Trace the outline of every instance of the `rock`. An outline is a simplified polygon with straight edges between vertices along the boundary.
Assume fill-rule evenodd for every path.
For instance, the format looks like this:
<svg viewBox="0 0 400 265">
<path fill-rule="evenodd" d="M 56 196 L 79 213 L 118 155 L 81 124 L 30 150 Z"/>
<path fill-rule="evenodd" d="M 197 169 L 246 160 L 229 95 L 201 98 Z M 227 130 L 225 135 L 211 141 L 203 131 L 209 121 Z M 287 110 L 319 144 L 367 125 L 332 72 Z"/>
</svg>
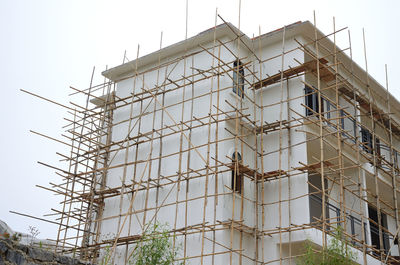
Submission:
<svg viewBox="0 0 400 265">
<path fill-rule="evenodd" d="M 9 247 L 7 245 L 4 241 L 0 241 L 0 253 L 5 253 Z"/>
<path fill-rule="evenodd" d="M 56 260 L 58 260 L 56 261 L 62 264 L 71 264 L 73 262 L 72 259 L 72 258 L 65 256 L 57 256 Z"/>
<path fill-rule="evenodd" d="M 16 247 L 18 249 L 25 253 L 28 253 L 28 246 L 20 244 L 17 244 Z"/>
<path fill-rule="evenodd" d="M 53 261 L 54 259 L 55 258 L 53 253 L 49 252 L 39 249 L 33 248 L 29 248 L 28 250 L 28 254 L 32 259 L 40 261 L 49 262 Z"/>
<path fill-rule="evenodd" d="M 65 256 L 57 255 L 50 251 L 50 252 L 41 248 L 37 248 L 32 246 L 23 245 L 17 242 L 5 239 L 0 239 L 0 265 L 56 265 L 60 264 L 65 265 L 90 265 L 90 263 L 85 263 L 73 258 L 69 256 Z"/>
<path fill-rule="evenodd" d="M 26 261 L 26 260 L 25 256 L 21 253 L 17 251 L 9 249 L 7 252 L 6 258 L 8 262 L 14 263 L 20 265 L 25 265 Z"/>
</svg>

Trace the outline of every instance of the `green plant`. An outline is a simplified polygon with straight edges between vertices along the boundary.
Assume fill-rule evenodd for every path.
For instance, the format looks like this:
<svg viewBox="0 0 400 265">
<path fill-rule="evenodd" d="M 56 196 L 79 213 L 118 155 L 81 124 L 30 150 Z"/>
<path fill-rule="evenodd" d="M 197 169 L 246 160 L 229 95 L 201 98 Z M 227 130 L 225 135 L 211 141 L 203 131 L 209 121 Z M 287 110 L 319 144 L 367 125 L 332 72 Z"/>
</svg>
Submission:
<svg viewBox="0 0 400 265">
<path fill-rule="evenodd" d="M 355 253 L 353 253 L 346 242 L 342 240 L 343 232 L 341 227 L 339 226 L 336 230 L 333 237 L 330 242 L 328 246 L 320 250 L 315 250 L 309 241 L 305 244 L 306 252 L 304 256 L 300 260 L 300 265 L 335 265 L 339 264 L 344 265 L 349 265 L 354 264 L 356 260 Z"/>
<path fill-rule="evenodd" d="M 157 223 L 148 228 L 142 236 L 140 240 L 132 251 L 130 255 L 129 263 L 136 265 L 164 265 L 183 264 L 181 263 L 175 262 L 177 255 L 177 250 L 173 248 L 172 238 L 169 234 L 167 225 L 161 225 Z"/>
<path fill-rule="evenodd" d="M 11 240 L 16 241 L 14 242 L 19 242 L 21 240 L 22 236 L 20 233 L 14 233 L 11 238 Z"/>
<path fill-rule="evenodd" d="M 105 248 L 105 252 L 101 261 L 100 265 L 104 265 L 108 264 L 108 263 L 110 259 L 110 252 L 111 254 L 110 249 L 111 251 L 110 246 L 111 245 L 107 245 Z"/>
</svg>

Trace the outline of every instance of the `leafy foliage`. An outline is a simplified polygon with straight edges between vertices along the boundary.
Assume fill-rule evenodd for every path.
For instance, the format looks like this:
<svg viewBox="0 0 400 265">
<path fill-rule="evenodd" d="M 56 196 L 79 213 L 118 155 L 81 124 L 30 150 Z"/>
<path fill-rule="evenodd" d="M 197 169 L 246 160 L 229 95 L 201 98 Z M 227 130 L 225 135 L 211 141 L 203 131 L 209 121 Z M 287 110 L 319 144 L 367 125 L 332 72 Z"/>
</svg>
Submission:
<svg viewBox="0 0 400 265">
<path fill-rule="evenodd" d="M 173 247 L 172 241 L 170 236 L 166 225 L 161 225 L 156 223 L 147 230 L 143 235 L 141 239 L 131 253 L 131 257 L 129 261 L 130 264 L 139 265 L 168 265 L 179 264 L 178 262 L 174 262 L 177 256 L 177 251 Z"/>
<path fill-rule="evenodd" d="M 110 250 L 111 246 L 106 246 L 105 249 L 105 254 L 104 254 L 102 259 L 101 260 L 100 265 L 105 265 L 109 263 L 110 255 Z"/>
<path fill-rule="evenodd" d="M 22 237 L 21 233 L 15 233 L 11 236 L 11 240 L 16 241 L 14 242 L 19 242 L 20 241 Z"/>
<path fill-rule="evenodd" d="M 344 265 L 349 265 L 354 264 L 356 260 L 355 253 L 352 252 L 346 242 L 342 241 L 342 228 L 339 226 L 336 230 L 334 236 L 330 242 L 329 246 L 324 248 L 320 251 L 313 249 L 311 243 L 306 243 L 306 252 L 300 261 L 300 265 L 335 265 L 339 264 Z"/>
</svg>

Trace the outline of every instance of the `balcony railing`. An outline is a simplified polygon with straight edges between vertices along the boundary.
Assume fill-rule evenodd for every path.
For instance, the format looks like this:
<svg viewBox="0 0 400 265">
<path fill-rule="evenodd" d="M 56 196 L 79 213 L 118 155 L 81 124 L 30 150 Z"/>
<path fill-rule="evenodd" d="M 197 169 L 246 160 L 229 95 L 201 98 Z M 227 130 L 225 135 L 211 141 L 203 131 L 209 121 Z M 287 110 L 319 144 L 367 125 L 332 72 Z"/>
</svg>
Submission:
<svg viewBox="0 0 400 265">
<path fill-rule="evenodd" d="M 375 150 L 373 150 L 373 141 L 372 132 L 366 127 L 357 122 L 349 113 L 342 109 L 338 111 L 336 105 L 331 102 L 328 98 L 321 94 L 321 99 L 324 122 L 326 125 L 334 130 L 337 130 L 337 125 L 341 126 L 340 127 L 342 138 L 350 143 L 355 144 L 358 136 L 359 138 L 359 148 L 366 153 L 371 154 L 375 151 L 378 159 L 377 164 L 385 170 L 390 170 L 390 146 L 386 145 L 383 140 L 375 135 Z M 317 96 L 316 87 L 314 92 L 311 88 L 305 88 L 306 96 L 306 116 L 318 116 L 319 108 L 317 101 Z M 393 148 L 393 165 L 399 175 L 400 169 L 400 151 Z M 333 121 L 335 118 L 339 120 L 339 124 Z"/>
<path fill-rule="evenodd" d="M 344 229 L 346 233 L 352 236 L 350 241 L 354 246 L 358 247 L 362 247 L 362 234 L 361 236 L 362 228 L 362 221 L 358 218 L 350 214 L 345 213 L 346 224 L 346 229 Z M 335 224 L 342 226 L 344 220 L 341 217 L 341 209 L 333 205 L 328 202 L 325 202 L 326 208 L 329 212 L 329 218 L 327 223 L 329 224 L 331 220 L 335 220 Z M 383 249 L 387 252 L 389 248 L 389 244 L 388 243 L 390 239 L 394 238 L 387 233 L 388 232 L 382 231 L 384 245 Z M 312 194 L 308 197 L 315 202 L 314 207 L 318 206 L 322 208 L 322 200 L 318 195 Z M 372 225 L 370 225 L 370 232 L 371 238 L 375 237 L 379 238 L 379 229 Z M 364 222 L 364 238 L 367 238 L 366 228 L 367 226 L 366 222 Z M 312 219 L 311 212 L 310 208 L 310 219 Z M 376 254 L 373 250 L 371 254 Z M 328 226 L 330 230 L 333 227 Z"/>
</svg>

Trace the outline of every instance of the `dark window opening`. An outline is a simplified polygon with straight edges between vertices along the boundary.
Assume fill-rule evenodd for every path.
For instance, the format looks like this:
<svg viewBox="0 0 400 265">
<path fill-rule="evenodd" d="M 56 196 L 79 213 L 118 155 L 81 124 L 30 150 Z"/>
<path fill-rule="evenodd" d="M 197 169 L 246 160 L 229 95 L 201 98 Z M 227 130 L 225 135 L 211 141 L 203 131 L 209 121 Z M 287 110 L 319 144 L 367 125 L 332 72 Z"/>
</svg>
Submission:
<svg viewBox="0 0 400 265">
<path fill-rule="evenodd" d="M 382 249 L 386 252 L 389 250 L 389 237 L 388 233 L 382 230 L 383 242 L 383 246 L 381 246 L 379 236 L 378 217 L 378 213 L 376 209 L 370 206 L 368 206 L 368 210 L 369 218 L 373 221 L 370 221 L 370 227 L 371 243 L 374 247 L 375 248 L 379 250 Z M 387 218 L 386 214 L 382 213 L 381 214 L 381 226 L 387 229 Z"/>
<path fill-rule="evenodd" d="M 345 130 L 345 118 L 344 118 L 346 115 L 344 111 L 342 110 L 340 110 L 340 117 L 341 115 L 340 124 L 342 130 Z"/>
<path fill-rule="evenodd" d="M 373 148 L 372 141 L 372 134 L 367 129 L 361 128 L 361 138 L 362 146 L 363 150 L 367 152 L 372 154 L 372 146 Z"/>
<path fill-rule="evenodd" d="M 371 154 L 372 154 L 373 148 L 373 136 L 368 129 L 361 128 L 361 136 L 362 146 L 363 150 Z M 377 162 L 378 166 L 380 164 L 381 150 L 380 139 L 376 137 L 375 138 L 375 154 L 377 158 Z"/>
<path fill-rule="evenodd" d="M 242 162 L 242 158 L 239 152 L 235 152 L 232 154 L 233 166 L 234 166 L 231 173 L 231 188 L 236 192 L 241 193 L 242 191 L 243 180 L 243 176 L 240 172 L 240 170 L 239 166 Z"/>
<path fill-rule="evenodd" d="M 393 150 L 394 154 L 394 166 L 398 171 L 400 167 L 399 166 L 399 161 L 400 163 L 399 158 L 399 153 L 395 150 Z"/>
<path fill-rule="evenodd" d="M 319 223 L 318 227 L 322 228 L 320 221 L 323 220 L 322 211 L 323 210 L 322 205 L 322 188 L 321 175 L 319 174 L 310 174 L 308 177 L 309 185 L 309 189 L 310 197 L 309 201 L 310 215 L 310 222 L 317 222 Z M 327 196 L 325 196 L 325 216 L 326 220 L 329 220 L 329 210 Z M 326 179 L 324 179 L 324 183 L 325 189 L 326 190 L 328 186 L 328 183 Z"/>
<path fill-rule="evenodd" d="M 375 137 L 375 144 L 376 164 L 377 166 L 381 166 L 382 165 L 381 148 L 380 142 L 379 138 Z"/>
<path fill-rule="evenodd" d="M 318 93 L 316 88 L 314 87 L 311 88 L 311 87 L 306 86 L 304 90 L 305 90 L 305 105 L 307 106 L 306 111 L 306 116 L 310 116 L 314 115 L 318 116 L 319 111 L 320 112 L 319 108 Z M 321 105 L 321 112 L 323 108 Z M 321 104 L 322 102 L 322 97 L 321 99 Z"/>
<path fill-rule="evenodd" d="M 233 92 L 242 98 L 244 98 L 244 70 L 242 64 L 239 60 L 238 60 L 234 62 L 233 67 Z"/>
</svg>

